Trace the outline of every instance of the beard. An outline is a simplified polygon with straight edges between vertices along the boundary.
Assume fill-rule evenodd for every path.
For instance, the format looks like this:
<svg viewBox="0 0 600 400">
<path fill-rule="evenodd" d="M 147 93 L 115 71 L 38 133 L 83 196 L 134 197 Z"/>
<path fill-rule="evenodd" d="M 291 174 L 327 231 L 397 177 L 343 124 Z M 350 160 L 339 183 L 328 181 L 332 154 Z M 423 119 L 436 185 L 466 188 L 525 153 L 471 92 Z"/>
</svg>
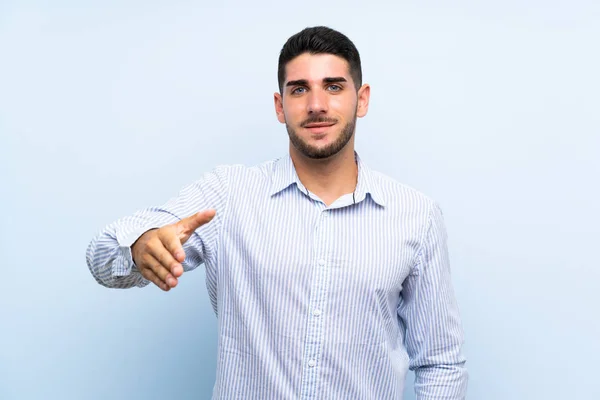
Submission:
<svg viewBox="0 0 600 400">
<path fill-rule="evenodd" d="M 309 144 L 299 136 L 297 134 L 295 130 L 286 123 L 286 127 L 291 142 L 298 151 L 308 158 L 315 159 L 326 159 L 340 152 L 348 143 L 354 134 L 356 123 L 356 111 L 354 116 L 343 128 L 336 139 L 331 143 L 324 147 L 320 148 Z M 311 123 L 332 122 L 336 122 L 338 121 L 322 117 L 313 117 L 300 124 L 301 128 Z"/>
</svg>

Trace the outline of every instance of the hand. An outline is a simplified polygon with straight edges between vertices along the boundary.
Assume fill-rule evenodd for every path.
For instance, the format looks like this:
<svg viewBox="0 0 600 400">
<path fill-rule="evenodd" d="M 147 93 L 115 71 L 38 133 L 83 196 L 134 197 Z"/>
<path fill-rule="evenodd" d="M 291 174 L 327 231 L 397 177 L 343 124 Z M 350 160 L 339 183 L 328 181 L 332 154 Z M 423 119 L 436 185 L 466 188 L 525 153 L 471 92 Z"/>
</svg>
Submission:
<svg viewBox="0 0 600 400">
<path fill-rule="evenodd" d="M 131 246 L 133 259 L 142 276 L 155 284 L 164 291 L 168 291 L 177 285 L 178 279 L 183 273 L 183 268 L 181 264 L 185 258 L 185 253 L 182 246 L 190 237 L 195 230 L 212 220 L 215 215 L 216 210 L 204 210 L 170 225 L 157 229 L 153 229 L 146 232 Z"/>
</svg>

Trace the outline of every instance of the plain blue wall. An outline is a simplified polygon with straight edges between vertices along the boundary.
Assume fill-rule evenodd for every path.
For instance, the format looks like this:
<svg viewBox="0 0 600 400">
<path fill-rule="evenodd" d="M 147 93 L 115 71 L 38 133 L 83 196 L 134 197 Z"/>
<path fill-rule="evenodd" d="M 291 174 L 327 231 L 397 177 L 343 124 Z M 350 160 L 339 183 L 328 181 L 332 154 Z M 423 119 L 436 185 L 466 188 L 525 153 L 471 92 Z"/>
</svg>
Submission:
<svg viewBox="0 0 600 400">
<path fill-rule="evenodd" d="M 326 24 L 345 32 L 354 40 L 362 55 L 365 80 L 372 85 L 371 111 L 358 125 L 357 148 L 363 158 L 375 168 L 430 195 L 442 204 L 449 230 L 454 282 L 464 321 L 470 381 L 469 400 L 599 399 L 600 317 L 598 295 L 600 291 L 600 95 L 600 5 L 593 1 L 401 2 L 301 2 L 255 2 L 245 8 L 232 2 L 217 8 L 190 1 L 152 2 L 12 2 L 0 1 L 0 245 L 2 280 L 0 295 L 0 399 L 209 399 L 215 375 L 216 326 L 206 293 L 202 267 L 186 275 L 177 289 L 166 294 L 154 287 L 124 291 L 106 289 L 96 284 L 85 265 L 85 248 L 102 226 L 139 208 L 163 202 L 206 170 L 223 163 L 254 164 L 286 153 L 288 136 L 275 118 L 272 104 L 278 52 L 286 38 L 307 25 Z"/>
</svg>

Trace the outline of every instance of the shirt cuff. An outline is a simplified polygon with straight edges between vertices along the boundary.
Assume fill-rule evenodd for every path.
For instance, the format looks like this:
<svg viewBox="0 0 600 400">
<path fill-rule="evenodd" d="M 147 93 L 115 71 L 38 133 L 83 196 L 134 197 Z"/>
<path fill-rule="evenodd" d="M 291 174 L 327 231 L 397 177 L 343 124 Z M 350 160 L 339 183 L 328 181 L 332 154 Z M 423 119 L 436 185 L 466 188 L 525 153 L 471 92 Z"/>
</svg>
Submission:
<svg viewBox="0 0 600 400">
<path fill-rule="evenodd" d="M 113 264 L 113 268 L 112 275 L 115 277 L 121 277 L 130 275 L 132 272 L 138 272 L 132 257 L 131 247 L 136 240 L 146 232 L 151 229 L 158 228 L 156 225 L 150 225 L 148 226 L 127 230 L 123 232 L 117 231 L 116 234 L 116 238 L 119 245 L 119 252 Z"/>
</svg>

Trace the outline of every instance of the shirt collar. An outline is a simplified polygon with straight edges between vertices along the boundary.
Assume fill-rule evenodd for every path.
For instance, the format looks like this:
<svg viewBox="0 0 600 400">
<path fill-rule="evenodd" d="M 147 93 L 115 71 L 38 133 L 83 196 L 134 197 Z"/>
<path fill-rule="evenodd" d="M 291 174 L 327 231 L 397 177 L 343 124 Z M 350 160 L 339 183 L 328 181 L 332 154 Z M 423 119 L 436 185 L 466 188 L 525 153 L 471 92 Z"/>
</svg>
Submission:
<svg viewBox="0 0 600 400">
<path fill-rule="evenodd" d="M 298 176 L 290 155 L 286 154 L 285 156 L 275 160 L 273 167 L 273 171 L 270 195 L 272 196 L 282 191 L 295 183 L 301 192 L 308 192 L 301 182 Z M 381 194 L 380 187 L 373 171 L 364 163 L 355 151 L 355 157 L 358 167 L 358 179 L 356 188 L 354 193 L 356 202 L 357 203 L 365 199 L 367 194 L 380 206 L 385 206 L 384 198 Z"/>
</svg>

